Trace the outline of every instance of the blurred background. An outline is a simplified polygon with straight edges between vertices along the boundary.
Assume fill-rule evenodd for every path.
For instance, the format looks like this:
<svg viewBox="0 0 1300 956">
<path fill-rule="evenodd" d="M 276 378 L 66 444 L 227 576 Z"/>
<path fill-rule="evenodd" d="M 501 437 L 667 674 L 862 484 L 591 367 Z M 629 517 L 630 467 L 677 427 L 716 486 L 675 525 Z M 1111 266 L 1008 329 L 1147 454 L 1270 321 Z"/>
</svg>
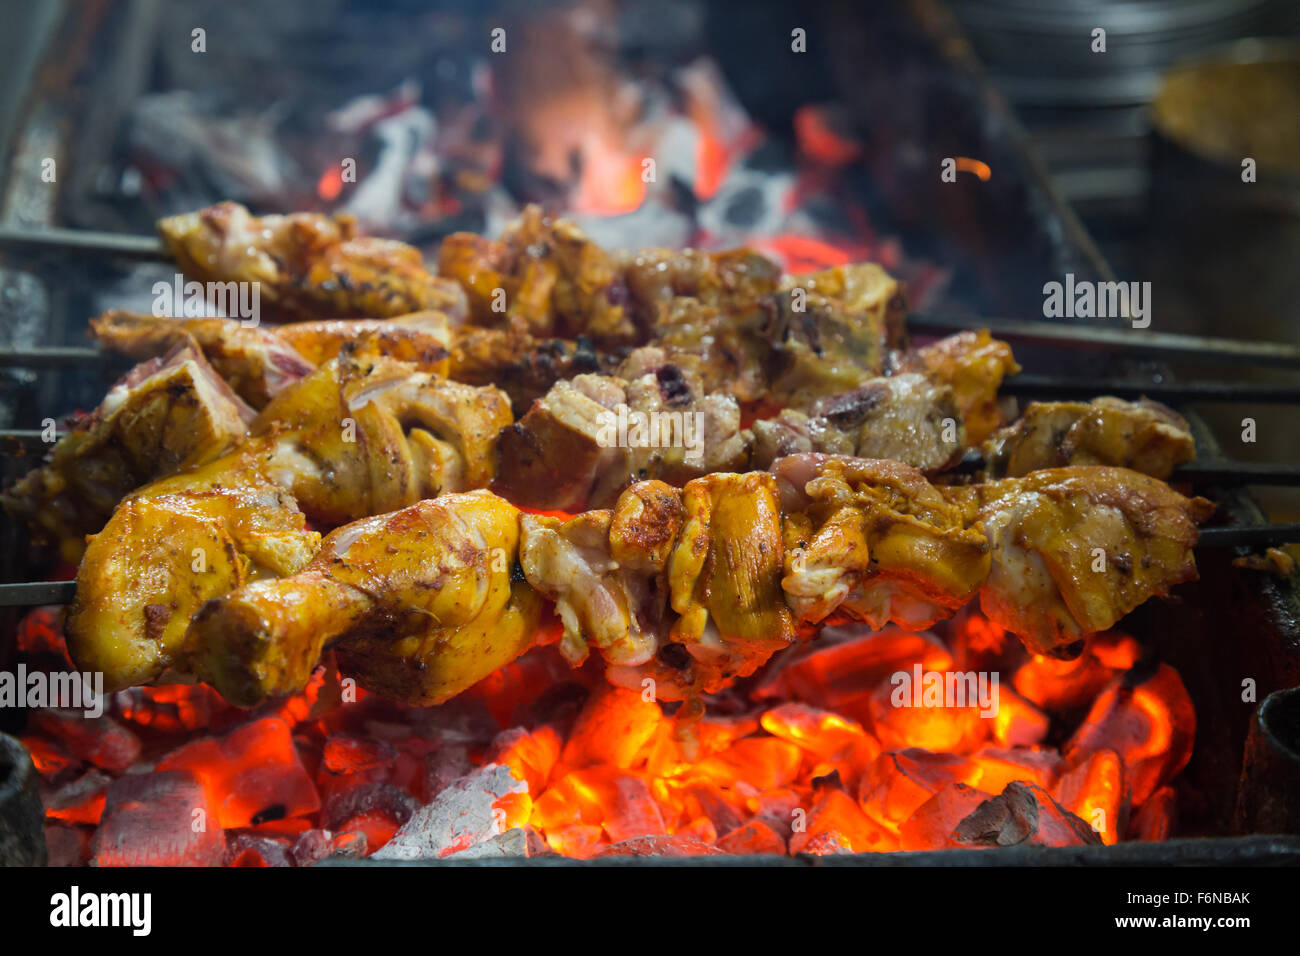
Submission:
<svg viewBox="0 0 1300 956">
<path fill-rule="evenodd" d="M 1160 325 L 1168 330 L 1271 341 L 1300 341 L 1300 181 L 1300 4 L 1285 0 L 952 0 L 951 6 L 989 74 L 1025 124 L 1061 195 L 1074 207 L 1119 277 L 1153 281 Z M 1300 461 L 1300 431 L 1289 408 L 1270 406 L 1253 409 L 1198 407 L 1232 455 L 1249 460 Z M 1256 493 L 1278 520 L 1300 520 L 1300 499 L 1292 490 L 1262 489 Z M 1286 373 L 1235 369 L 1178 368 L 1176 372 L 1286 381 Z M 1258 443 L 1232 441 L 1245 413 L 1258 420 Z M 1257 161 L 1256 189 L 1240 189 L 1243 158 Z M 1099 53 L 1081 39 L 1105 28 L 1106 52 Z"/>
</svg>

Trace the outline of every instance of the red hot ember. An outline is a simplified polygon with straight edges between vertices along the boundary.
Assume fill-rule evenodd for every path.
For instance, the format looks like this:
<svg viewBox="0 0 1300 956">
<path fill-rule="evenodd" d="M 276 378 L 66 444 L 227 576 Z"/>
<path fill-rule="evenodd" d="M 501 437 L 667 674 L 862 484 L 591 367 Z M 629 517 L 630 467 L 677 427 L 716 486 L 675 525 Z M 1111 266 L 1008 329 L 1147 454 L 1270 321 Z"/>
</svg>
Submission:
<svg viewBox="0 0 1300 956">
<path fill-rule="evenodd" d="M 1032 845 L 1057 846 L 1163 839 L 1172 833 L 1176 806 L 1175 778 L 1190 757 L 1196 719 L 1187 692 L 1174 669 L 1141 660 L 1138 642 L 1118 632 L 1098 635 L 1079 659 L 1068 662 L 1028 655 L 981 617 L 967 613 L 933 633 L 828 629 L 819 640 L 781 654 L 754 677 L 709 700 L 701 717 L 607 684 L 592 668 L 572 672 L 551 646 L 536 650 L 444 706 L 409 708 L 341 685 L 331 667 L 321 667 L 304 693 L 248 713 L 230 706 L 202 685 L 137 688 L 115 695 L 109 713 L 94 721 L 51 710 L 34 714 L 24 739 L 43 778 L 50 858 L 62 864 L 302 866 L 333 857 L 396 859 L 609 855 L 834 854 Z M 929 706 L 890 706 L 899 674 L 955 672 L 999 674 L 997 707 L 938 699 Z"/>
</svg>

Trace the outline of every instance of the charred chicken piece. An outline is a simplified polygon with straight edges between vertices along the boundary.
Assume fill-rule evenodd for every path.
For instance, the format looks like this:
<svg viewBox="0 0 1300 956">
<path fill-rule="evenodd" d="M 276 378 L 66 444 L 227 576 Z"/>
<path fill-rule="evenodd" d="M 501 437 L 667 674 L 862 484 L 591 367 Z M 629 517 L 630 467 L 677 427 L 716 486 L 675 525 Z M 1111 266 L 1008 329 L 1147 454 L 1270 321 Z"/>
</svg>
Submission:
<svg viewBox="0 0 1300 956">
<path fill-rule="evenodd" d="M 499 459 L 494 490 L 527 507 L 574 511 L 591 506 L 610 506 L 623 489 L 638 479 L 659 479 L 678 486 L 699 475 L 744 467 L 750 458 L 749 437 L 740 427 L 740 408 L 731 396 L 703 393 L 700 383 L 669 362 L 656 365 L 643 356 L 644 374 L 632 381 L 610 376 L 582 375 L 553 387 L 519 422 L 502 432 L 497 445 Z"/>
<path fill-rule="evenodd" d="M 11 515 L 29 526 L 34 543 L 57 545 L 64 560 L 79 561 L 85 546 L 84 535 L 99 531 L 123 497 L 146 483 L 217 457 L 243 440 L 254 414 L 210 367 L 192 341 L 182 338 L 167 354 L 138 365 L 112 387 L 101 404 L 92 413 L 80 419 L 54 447 L 47 462 L 27 474 L 0 498 Z"/>
<path fill-rule="evenodd" d="M 979 595 L 984 615 L 1017 634 L 1032 651 L 1044 652 L 1110 627 L 1150 597 L 1167 593 L 1172 586 L 1197 578 L 1193 550 L 1198 537 L 1197 524 L 1209 518 L 1215 509 L 1205 498 L 1185 498 L 1159 480 L 1127 469 L 1083 466 L 1036 471 L 1028 476 L 945 490 L 948 497 L 966 511 L 967 519 L 988 537 L 992 566 Z"/>
<path fill-rule="evenodd" d="M 519 538 L 518 511 L 505 501 L 484 491 L 444 496 L 340 528 L 325 538 L 319 553 L 304 569 L 286 578 L 256 582 L 205 604 L 193 622 L 189 644 L 195 672 L 235 703 L 249 705 L 302 689 L 326 646 L 337 645 L 340 670 L 367 688 L 413 705 L 436 704 L 456 695 L 525 652 L 535 640 L 542 599 L 515 574 Z"/>
<path fill-rule="evenodd" d="M 444 239 L 439 252 L 439 275 L 457 281 L 468 299 L 470 321 L 485 327 L 504 327 L 518 336 L 543 339 L 584 335 L 604 347 L 634 342 L 638 333 L 619 298 L 619 270 L 616 261 L 568 220 L 552 220 L 537 206 L 527 206 L 519 220 L 508 227 L 498 241 L 467 233 L 456 233 Z"/>
<path fill-rule="evenodd" d="M 114 310 L 91 322 L 97 339 L 107 347 L 139 359 L 160 355 L 189 336 L 196 340 L 209 362 L 251 406 L 259 409 L 290 384 L 344 351 L 357 358 L 389 358 L 412 363 L 420 370 L 445 375 L 454 380 L 476 386 L 500 385 L 511 397 L 512 405 L 521 415 L 556 382 L 583 373 L 615 371 L 620 361 L 613 353 L 596 351 L 589 340 L 533 340 L 504 330 L 454 325 L 443 312 L 420 312 L 385 320 L 366 319 L 307 321 L 273 326 L 245 327 L 239 320 L 226 318 L 173 319 Z"/>
<path fill-rule="evenodd" d="M 258 282 L 260 305 L 279 320 L 330 318 L 386 318 L 427 310 L 442 311 L 458 322 L 465 314 L 465 299 L 459 285 L 426 272 L 419 250 L 398 241 L 358 236 L 354 219 L 345 215 L 326 216 L 310 213 L 256 217 L 240 204 L 226 202 L 195 212 L 159 220 L 158 231 L 187 277 L 203 283 Z"/>
<path fill-rule="evenodd" d="M 866 263 L 837 267 L 808 275 L 787 278 L 773 300 L 772 315 L 765 333 L 772 347 L 769 400 L 777 405 L 805 409 L 813 402 L 859 388 L 883 371 L 887 348 L 901 348 L 906 342 L 904 327 L 906 305 L 903 286 L 877 264 Z"/>
<path fill-rule="evenodd" d="M 576 340 L 522 338 L 502 329 L 464 327 L 458 330 L 451 349 L 448 376 L 458 381 L 477 386 L 498 385 L 509 395 L 514 413 L 520 417 L 557 382 L 580 375 L 593 373 L 612 374 L 619 365 L 614 353 L 596 350 L 589 339 L 582 335 Z"/>
<path fill-rule="evenodd" d="M 766 469 L 783 456 L 814 452 L 873 459 L 891 459 L 933 474 L 954 466 L 967 446 L 964 423 L 951 387 L 935 383 L 917 373 L 902 373 L 886 378 L 876 378 L 844 394 L 824 398 L 813 404 L 808 413 L 786 408 L 774 418 L 756 420 L 751 427 L 754 437 L 754 467 Z"/>
<path fill-rule="evenodd" d="M 136 359 L 153 358 L 189 341 L 196 343 L 204 357 L 236 393 L 253 408 L 260 409 L 276 394 L 314 369 L 315 365 L 309 361 L 272 328 L 244 326 L 239 320 L 224 318 L 177 319 L 112 310 L 90 322 L 95 338 L 106 347 Z"/>
<path fill-rule="evenodd" d="M 904 354 L 898 370 L 922 372 L 931 380 L 951 387 L 965 425 L 967 443 L 975 447 L 985 440 L 1004 420 L 997 393 L 1005 376 L 1021 371 L 1006 343 L 993 338 L 986 329 L 955 334 L 929 345 Z"/>
<path fill-rule="evenodd" d="M 1088 403 L 1072 402 L 1030 403 L 1016 422 L 999 431 L 986 442 L 985 455 L 992 476 L 1018 477 L 1037 470 L 1072 465 L 1106 465 L 1128 468 L 1162 480 L 1168 479 L 1178 465 L 1195 459 L 1195 444 L 1186 420 L 1162 404 L 1146 400 L 1134 402 L 1102 396 Z"/>
<path fill-rule="evenodd" d="M 573 222 L 548 218 L 538 207 L 529 207 L 497 242 L 465 233 L 445 239 L 440 256 L 440 274 L 456 279 L 467 292 L 474 324 L 510 332 L 513 347 L 525 350 L 527 341 L 584 337 L 601 349 L 649 343 L 662 350 L 666 359 L 698 379 L 707 392 L 725 391 L 744 403 L 770 397 L 777 405 L 805 402 L 855 387 L 883 371 L 887 349 L 904 345 L 902 286 L 873 263 L 845 266 L 783 281 L 777 264 L 747 249 L 714 252 L 652 248 L 620 255 L 603 253 Z"/>
<path fill-rule="evenodd" d="M 680 491 L 656 480 L 636 483 L 621 495 L 613 509 L 586 512 L 564 521 L 554 517 L 525 514 L 521 520 L 521 565 L 528 582 L 555 602 L 563 627 L 560 650 L 574 667 L 584 662 L 593 645 L 605 661 L 618 666 L 637 666 L 651 661 L 668 626 L 666 566 L 685 518 Z"/>
</svg>

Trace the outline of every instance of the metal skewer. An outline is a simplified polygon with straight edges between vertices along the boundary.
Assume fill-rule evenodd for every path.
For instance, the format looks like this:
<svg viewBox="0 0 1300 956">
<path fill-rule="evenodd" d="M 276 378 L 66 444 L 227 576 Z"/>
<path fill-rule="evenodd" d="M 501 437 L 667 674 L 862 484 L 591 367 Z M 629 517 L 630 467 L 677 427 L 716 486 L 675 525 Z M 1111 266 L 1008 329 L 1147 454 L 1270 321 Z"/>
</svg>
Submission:
<svg viewBox="0 0 1300 956">
<path fill-rule="evenodd" d="M 31 229 L 0 227 L 0 256 L 7 254 L 30 258 L 46 256 L 65 257 L 71 253 L 84 253 L 140 261 L 170 261 L 170 256 L 161 240 L 155 237 L 124 235 L 86 230 L 53 228 Z"/>
<path fill-rule="evenodd" d="M 1300 542 L 1300 523 L 1275 524 L 1202 528 L 1199 533 L 1198 548 L 1250 547 L 1257 548 Z M 0 606 L 34 606 L 46 604 L 69 604 L 75 599 L 76 581 L 0 583 Z"/>
</svg>

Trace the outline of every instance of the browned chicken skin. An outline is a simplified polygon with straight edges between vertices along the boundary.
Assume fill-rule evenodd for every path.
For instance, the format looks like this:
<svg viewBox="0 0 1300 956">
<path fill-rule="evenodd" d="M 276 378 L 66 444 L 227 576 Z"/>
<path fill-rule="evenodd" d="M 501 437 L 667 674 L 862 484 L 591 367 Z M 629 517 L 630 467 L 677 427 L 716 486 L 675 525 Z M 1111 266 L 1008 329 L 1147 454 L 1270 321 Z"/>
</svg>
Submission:
<svg viewBox="0 0 1300 956">
<path fill-rule="evenodd" d="M 437 312 L 414 313 L 389 320 L 327 320 L 252 327 L 230 318 L 177 319 L 113 310 L 90 322 L 96 338 L 107 347 L 138 359 L 159 354 L 192 338 L 208 361 L 243 399 L 258 410 L 291 384 L 346 350 L 354 358 L 387 358 L 411 363 L 422 371 L 446 375 L 450 366 L 448 349 L 454 333 L 446 316 Z"/>
<path fill-rule="evenodd" d="M 288 546 L 253 562 L 242 527 L 210 520 L 192 493 L 181 510 L 156 497 L 127 502 L 144 527 L 167 531 L 163 563 L 182 579 L 186 548 L 206 534 L 224 542 L 219 591 L 195 583 L 164 611 L 116 606 L 140 579 L 137 552 L 107 531 L 92 543 L 103 568 L 122 570 L 82 578 L 70 633 L 78 664 L 99 664 L 111 685 L 154 678 L 165 667 L 191 668 L 240 704 L 300 689 L 325 645 L 337 643 L 341 670 L 382 693 L 419 704 L 445 700 L 529 648 L 535 636 L 539 595 L 554 599 L 563 628 L 562 652 L 575 665 L 596 649 L 612 682 L 672 700 L 697 698 L 753 671 L 803 631 L 842 616 L 916 629 L 928 626 L 978 596 L 985 614 L 1041 653 L 1111 626 L 1141 602 L 1195 576 L 1191 550 L 1210 503 L 1179 495 L 1155 479 L 1122 469 L 1078 466 L 968 487 L 936 488 L 918 471 L 898 463 L 806 454 L 777 461 L 771 473 L 717 474 L 695 479 L 679 490 L 653 480 L 628 487 L 612 508 L 563 519 L 524 514 L 489 492 L 445 496 L 334 530 L 319 556 L 307 566 L 301 530 Z M 180 538 L 170 529 L 178 512 L 189 516 Z M 269 568 L 286 580 L 259 580 L 254 568 Z M 511 577 L 517 556 L 523 579 Z"/>
<path fill-rule="evenodd" d="M 311 213 L 257 217 L 236 203 L 224 202 L 200 211 L 159 220 L 158 231 L 188 278 L 201 282 L 258 282 L 260 302 L 269 316 L 280 320 L 330 318 L 383 318 L 436 309 L 459 321 L 465 314 L 464 295 L 456 284 L 427 272 L 418 249 L 397 241 L 357 236 L 355 221 L 343 214 L 332 217 Z"/>
<path fill-rule="evenodd" d="M 1004 421 L 997 394 L 1004 377 L 1021 371 L 1008 345 L 992 337 L 986 329 L 955 334 L 903 355 L 900 371 L 920 371 L 933 381 L 948 385 L 952 390 L 964 421 L 967 442 L 975 447 L 987 438 Z"/>
<path fill-rule="evenodd" d="M 615 259 L 590 240 L 570 221 L 549 219 L 534 205 L 496 241 L 468 233 L 456 233 L 444 239 L 439 252 L 439 274 L 458 282 L 468 298 L 471 322 L 485 327 L 505 327 L 517 335 L 538 338 L 587 336 L 604 346 L 632 343 L 638 332 L 623 306 L 609 293 L 619 278 Z"/>
<path fill-rule="evenodd" d="M 988 616 L 1043 652 L 1110 625 L 1144 600 L 1196 575 L 1190 551 L 1210 505 L 1125 468 L 1063 467 L 976 485 L 940 488 L 898 457 L 937 473 L 1001 425 L 1000 381 L 1019 369 L 1007 347 L 984 332 L 965 333 L 902 356 L 902 287 L 875 265 L 854 265 L 784 280 L 771 262 L 748 251 L 605 253 L 573 226 L 530 208 L 499 242 L 458 235 L 443 245 L 439 278 L 428 275 L 413 248 L 356 237 L 349 219 L 305 215 L 257 219 L 231 203 L 159 224 L 188 275 L 218 281 L 258 281 L 272 314 L 310 319 L 270 330 L 219 319 L 170 320 L 110 313 L 95 328 L 109 346 L 146 356 L 185 340 L 263 410 L 234 450 L 208 452 L 126 498 L 87 549 L 66 631 L 75 661 L 102 672 L 111 690 L 170 674 L 203 678 L 241 705 L 300 690 L 326 648 L 334 647 L 341 671 L 380 693 L 420 705 L 444 701 L 524 652 L 536 639 L 543 598 L 553 599 L 564 631 L 560 650 L 575 666 L 595 649 L 613 683 L 691 702 L 751 672 L 801 634 L 842 616 L 921 629 L 978 597 Z M 1157 470 L 1186 451 L 1168 415 L 1101 402 L 1032 412 L 1021 430 L 1000 433 L 998 462 L 1112 462 Z M 614 412 L 696 415 L 704 454 L 687 457 L 685 440 L 666 447 L 598 435 Z M 516 501 L 552 509 L 606 505 L 565 519 L 525 514 L 482 487 L 493 480 Z M 517 406 L 538 399 L 515 428 L 502 381 Z M 771 415 L 741 429 L 741 413 Z M 335 529 L 322 541 L 307 520 Z"/>
<path fill-rule="evenodd" d="M 363 363 L 337 358 L 279 394 L 251 425 L 251 437 L 226 456 L 140 489 L 120 504 L 101 533 L 92 538 L 78 573 L 78 591 L 66 625 L 70 651 L 77 662 L 94 661 L 112 689 L 155 678 L 178 663 L 179 643 L 194 612 L 202 602 L 241 585 L 262 565 L 277 577 L 297 571 L 314 554 L 320 536 L 306 530 L 304 514 L 327 526 L 397 509 L 438 494 L 484 486 L 492 476 L 491 442 L 511 417 L 503 393 L 449 382 L 396 361 Z M 258 561 L 255 530 L 264 527 L 290 541 L 273 549 L 274 560 Z"/>
<path fill-rule="evenodd" d="M 416 705 L 440 704 L 525 652 L 535 641 L 542 601 L 534 590 L 514 577 L 519 541 L 518 510 L 501 499 L 482 491 L 425 500 L 401 511 L 351 524 L 327 536 L 318 555 L 303 570 L 286 578 L 256 582 L 207 603 L 195 618 L 189 640 L 195 672 L 233 702 L 248 705 L 302 688 L 326 646 L 337 644 L 340 670 L 367 688 Z"/>
<path fill-rule="evenodd" d="M 78 561 L 84 549 L 84 535 L 99 531 L 122 498 L 144 484 L 214 458 L 243 440 L 254 414 L 212 369 L 192 341 L 182 339 L 166 355 L 138 365 L 111 388 L 101 405 L 82 419 L 54 446 L 48 461 L 25 476 L 0 498 L 8 512 L 29 527 L 34 543 L 56 545 L 63 560 Z"/>
<path fill-rule="evenodd" d="M 1166 481 L 1177 466 L 1195 459 L 1195 444 L 1186 420 L 1165 406 L 1147 400 L 1132 402 L 1103 396 L 1090 402 L 1031 402 L 1016 422 L 994 434 L 987 442 L 985 452 L 991 474 L 998 476 L 1019 477 L 1037 470 L 1068 465 L 1098 464 L 1129 468 Z"/>
</svg>

